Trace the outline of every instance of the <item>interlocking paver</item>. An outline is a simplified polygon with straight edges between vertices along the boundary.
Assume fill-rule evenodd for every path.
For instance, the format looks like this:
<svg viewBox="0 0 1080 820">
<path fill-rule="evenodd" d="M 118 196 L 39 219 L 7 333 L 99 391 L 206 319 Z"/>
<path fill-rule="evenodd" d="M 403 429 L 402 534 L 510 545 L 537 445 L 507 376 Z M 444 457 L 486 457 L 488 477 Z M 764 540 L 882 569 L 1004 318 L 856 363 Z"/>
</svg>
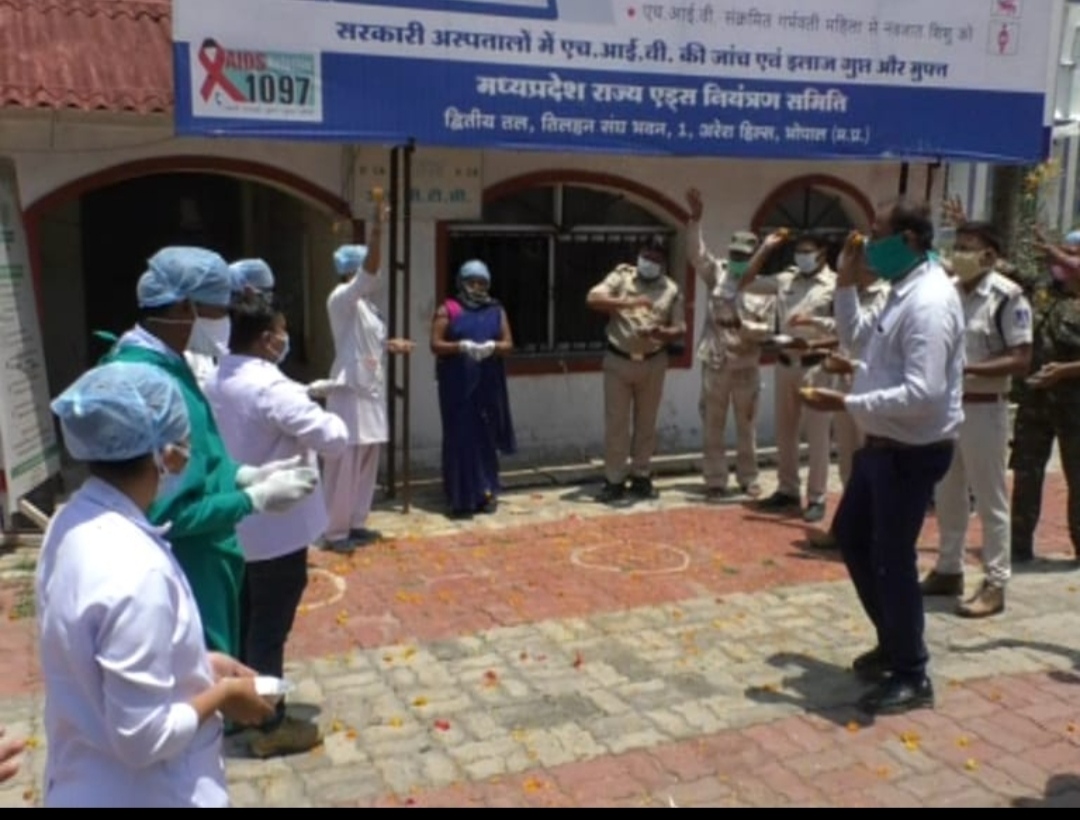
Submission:
<svg viewBox="0 0 1080 820">
<path fill-rule="evenodd" d="M 485 528 L 471 531 L 422 512 L 406 520 L 379 512 L 377 526 L 399 538 L 347 559 L 315 553 L 312 581 L 289 651 L 289 676 L 299 685 L 293 708 L 317 713 L 328 739 L 310 755 L 270 761 L 237 758 L 240 742 L 230 741 L 228 768 L 237 806 L 417 805 L 490 806 L 915 806 L 1075 805 L 1080 791 L 1080 637 L 1080 572 L 1066 561 L 1016 573 L 1005 616 L 985 622 L 958 621 L 946 608 L 934 607 L 927 626 L 939 696 L 939 711 L 861 724 L 851 706 L 863 689 L 845 670 L 852 656 L 873 640 L 836 557 L 808 553 L 799 545 L 807 527 L 762 516 L 736 505 L 704 506 L 692 494 L 676 491 L 635 511 L 611 511 L 545 491 L 514 494 Z M 16 733 L 41 738 L 41 694 L 35 680 L 33 620 L 16 617 L 0 635 L 10 675 L 0 675 L 0 719 Z M 1055 474 L 1048 483 L 1039 552 L 1069 554 L 1062 482 Z M 0 806 L 38 803 L 44 750 L 31 749 L 23 775 L 0 793 Z M 26 550 L 0 559 L 0 576 L 17 559 L 23 575 L 0 582 L 0 605 L 25 607 Z M 932 518 L 923 533 L 924 563 L 932 562 L 936 531 Z"/>
</svg>

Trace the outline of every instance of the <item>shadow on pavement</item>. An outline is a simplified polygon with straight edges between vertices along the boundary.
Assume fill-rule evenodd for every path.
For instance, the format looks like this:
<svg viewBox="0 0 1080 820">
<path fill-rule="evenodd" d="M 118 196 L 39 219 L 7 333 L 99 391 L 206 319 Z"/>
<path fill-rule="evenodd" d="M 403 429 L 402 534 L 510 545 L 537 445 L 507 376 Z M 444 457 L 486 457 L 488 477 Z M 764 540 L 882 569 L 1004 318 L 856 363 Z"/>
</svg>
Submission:
<svg viewBox="0 0 1080 820">
<path fill-rule="evenodd" d="M 850 669 L 797 653 L 779 653 L 766 660 L 773 667 L 791 673 L 784 677 L 779 691 L 769 688 L 753 687 L 746 690 L 745 697 L 759 704 L 784 704 L 796 706 L 808 713 L 821 717 L 841 727 L 847 727 L 854 723 L 864 726 L 872 725 L 873 719 L 859 710 L 855 704 L 871 688 L 856 678 Z"/>
<path fill-rule="evenodd" d="M 1046 786 L 1044 796 L 1040 798 L 1016 798 L 1012 804 L 1012 808 L 1080 808 L 1080 776 L 1074 775 L 1056 775 L 1049 780 Z"/>
</svg>

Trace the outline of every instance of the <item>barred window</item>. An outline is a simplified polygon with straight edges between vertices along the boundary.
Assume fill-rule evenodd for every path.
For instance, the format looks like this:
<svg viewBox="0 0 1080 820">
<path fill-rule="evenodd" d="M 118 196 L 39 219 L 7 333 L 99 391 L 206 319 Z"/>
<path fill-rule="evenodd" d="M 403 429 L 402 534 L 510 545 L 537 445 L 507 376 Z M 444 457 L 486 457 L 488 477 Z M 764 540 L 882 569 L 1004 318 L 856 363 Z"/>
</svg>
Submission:
<svg viewBox="0 0 1080 820">
<path fill-rule="evenodd" d="M 607 318 L 586 308 L 587 292 L 620 263 L 633 264 L 642 245 L 649 237 L 660 235 L 667 239 L 670 254 L 674 244 L 675 230 L 621 194 L 600 189 L 565 185 L 555 185 L 527 189 L 485 204 L 481 223 L 454 224 L 449 230 L 449 265 L 451 288 L 458 268 L 469 259 L 482 259 L 492 271 L 492 294 L 504 305 L 515 337 L 515 355 L 523 357 L 568 356 L 593 356 L 605 350 L 604 326 Z"/>
</svg>

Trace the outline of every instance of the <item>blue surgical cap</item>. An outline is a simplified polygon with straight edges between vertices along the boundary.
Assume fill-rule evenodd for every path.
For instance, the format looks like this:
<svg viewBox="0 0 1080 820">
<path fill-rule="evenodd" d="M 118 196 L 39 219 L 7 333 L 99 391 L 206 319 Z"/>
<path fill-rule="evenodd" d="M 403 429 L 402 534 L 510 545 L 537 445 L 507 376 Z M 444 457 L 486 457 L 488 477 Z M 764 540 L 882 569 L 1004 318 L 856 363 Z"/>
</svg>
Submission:
<svg viewBox="0 0 1080 820">
<path fill-rule="evenodd" d="M 368 247 L 360 245 L 345 245 L 338 248 L 334 254 L 334 263 L 338 276 L 345 276 L 353 274 L 359 271 L 364 264 L 368 255 Z"/>
<path fill-rule="evenodd" d="M 275 282 L 273 273 L 269 265 L 263 259 L 245 259 L 233 263 L 229 267 L 232 278 L 232 284 L 234 292 L 242 292 L 249 288 L 264 291 L 273 290 Z"/>
<path fill-rule="evenodd" d="M 1067 234 L 1064 239 L 1064 244 L 1070 246 L 1080 246 L 1080 230 L 1074 230 Z"/>
<path fill-rule="evenodd" d="M 461 280 L 476 278 L 482 279 L 490 284 L 491 278 L 490 272 L 485 263 L 479 260 L 472 260 L 467 262 L 461 267 L 458 275 Z"/>
<path fill-rule="evenodd" d="M 74 459 L 86 462 L 113 462 L 129 460 L 159 452 L 167 446 L 186 441 L 190 433 L 189 419 L 184 399 L 175 381 L 158 367 L 142 363 L 114 362 L 90 369 L 53 401 L 51 408 L 59 419 L 66 448 Z"/>
<path fill-rule="evenodd" d="M 149 260 L 148 269 L 138 281 L 137 290 L 139 308 L 160 308 L 188 300 L 201 304 L 220 307 L 228 307 L 231 301 L 232 281 L 228 266 L 221 256 L 211 251 L 196 247 L 175 246 L 162 249 Z"/>
</svg>

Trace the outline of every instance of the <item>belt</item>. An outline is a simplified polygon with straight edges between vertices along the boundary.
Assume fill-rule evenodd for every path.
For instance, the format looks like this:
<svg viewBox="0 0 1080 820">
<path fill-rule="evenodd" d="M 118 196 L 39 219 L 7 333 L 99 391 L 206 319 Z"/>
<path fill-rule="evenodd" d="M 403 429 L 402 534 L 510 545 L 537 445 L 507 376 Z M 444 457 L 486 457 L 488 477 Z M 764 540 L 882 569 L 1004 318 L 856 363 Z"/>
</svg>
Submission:
<svg viewBox="0 0 1080 820">
<path fill-rule="evenodd" d="M 875 449 L 909 450 L 922 449 L 941 449 L 950 448 L 954 446 L 953 440 L 942 440 L 924 445 L 909 444 L 885 437 L 873 435 L 867 435 L 865 438 L 865 447 Z"/>
<path fill-rule="evenodd" d="M 791 367 L 814 367 L 824 362 L 827 357 L 826 354 L 817 353 L 800 356 L 793 356 L 789 354 L 781 352 L 776 355 L 781 364 Z"/>
<path fill-rule="evenodd" d="M 965 393 L 963 396 L 963 403 L 968 404 L 994 404 L 999 403 L 1005 398 L 1000 394 L 975 394 Z"/>
<path fill-rule="evenodd" d="M 632 354 L 622 350 L 609 342 L 607 348 L 609 352 L 621 358 L 632 361 L 639 362 L 649 360 L 656 356 L 666 352 L 666 348 L 662 347 L 659 349 L 650 353 L 638 353 Z"/>
</svg>

